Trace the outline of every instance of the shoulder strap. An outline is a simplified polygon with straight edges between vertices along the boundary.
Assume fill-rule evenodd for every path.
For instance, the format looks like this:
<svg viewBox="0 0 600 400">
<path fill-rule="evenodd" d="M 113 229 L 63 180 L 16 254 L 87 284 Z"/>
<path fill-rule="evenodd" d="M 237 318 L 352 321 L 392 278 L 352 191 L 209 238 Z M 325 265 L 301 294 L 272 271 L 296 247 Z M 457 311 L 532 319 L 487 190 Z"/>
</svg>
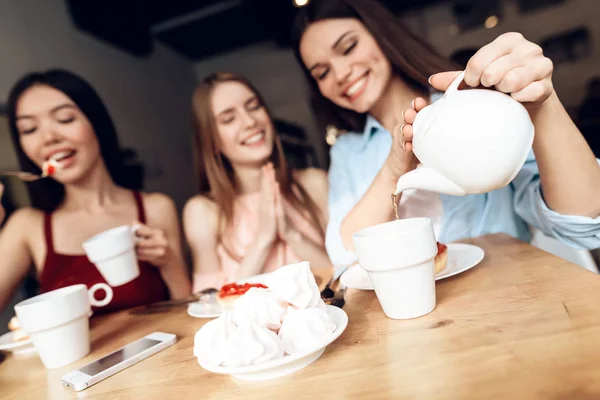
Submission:
<svg viewBox="0 0 600 400">
<path fill-rule="evenodd" d="M 44 216 L 44 232 L 46 245 L 48 254 L 54 253 L 53 239 L 52 230 L 52 213 L 45 213 Z"/>
<path fill-rule="evenodd" d="M 146 223 L 146 216 L 143 201 L 142 194 L 139 192 L 135 191 L 133 192 L 138 212 L 138 221 L 144 224 Z"/>
</svg>

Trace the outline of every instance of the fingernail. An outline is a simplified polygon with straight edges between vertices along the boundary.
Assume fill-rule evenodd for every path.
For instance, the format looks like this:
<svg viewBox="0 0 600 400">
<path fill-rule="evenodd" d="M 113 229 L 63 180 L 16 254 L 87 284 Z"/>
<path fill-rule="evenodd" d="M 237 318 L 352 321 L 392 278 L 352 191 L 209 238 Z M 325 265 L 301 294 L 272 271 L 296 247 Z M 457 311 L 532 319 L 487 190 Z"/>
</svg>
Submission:
<svg viewBox="0 0 600 400">
<path fill-rule="evenodd" d="M 428 79 L 428 82 L 431 86 L 431 81 L 434 76 L 435 75 L 431 75 Z"/>
<path fill-rule="evenodd" d="M 402 146 L 404 151 L 406 151 L 406 147 L 405 146 L 406 142 L 404 141 L 403 140 L 401 144 Z"/>
<path fill-rule="evenodd" d="M 403 135 L 403 128 L 404 128 L 406 124 L 403 124 L 402 126 L 401 124 L 400 131 Z"/>
<path fill-rule="evenodd" d="M 403 122 L 405 118 L 404 117 L 405 111 L 406 111 L 405 109 L 403 112 L 402 110 L 402 116 L 401 114 L 402 117 Z"/>
<path fill-rule="evenodd" d="M 413 108 L 414 110 L 415 106 L 415 99 L 413 99 L 411 103 L 411 108 Z"/>
</svg>

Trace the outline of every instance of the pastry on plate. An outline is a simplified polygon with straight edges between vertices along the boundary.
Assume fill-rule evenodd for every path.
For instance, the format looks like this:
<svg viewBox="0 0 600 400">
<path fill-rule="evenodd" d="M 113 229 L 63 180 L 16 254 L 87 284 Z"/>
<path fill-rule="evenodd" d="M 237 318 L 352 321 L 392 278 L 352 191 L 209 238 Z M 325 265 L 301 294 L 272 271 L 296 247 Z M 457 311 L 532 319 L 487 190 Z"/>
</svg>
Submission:
<svg viewBox="0 0 600 400">
<path fill-rule="evenodd" d="M 443 271 L 446 267 L 447 263 L 447 259 L 448 247 L 444 244 L 437 242 L 438 252 L 435 258 L 435 273 L 436 275 Z"/>
<path fill-rule="evenodd" d="M 264 285 L 259 283 L 230 283 L 223 286 L 217 294 L 217 301 L 224 309 L 228 310 L 232 309 L 235 302 L 239 297 L 246 293 L 249 289 L 253 287 L 260 288 L 268 288 Z"/>
</svg>

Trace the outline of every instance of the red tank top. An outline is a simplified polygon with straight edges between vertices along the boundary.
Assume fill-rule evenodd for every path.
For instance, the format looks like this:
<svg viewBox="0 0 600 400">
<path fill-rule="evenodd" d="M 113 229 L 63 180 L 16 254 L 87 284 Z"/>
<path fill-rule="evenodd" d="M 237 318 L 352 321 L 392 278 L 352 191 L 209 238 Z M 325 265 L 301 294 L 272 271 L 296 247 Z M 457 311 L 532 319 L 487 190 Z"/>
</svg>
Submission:
<svg viewBox="0 0 600 400">
<path fill-rule="evenodd" d="M 95 266 L 88 259 L 86 255 L 71 255 L 59 254 L 54 251 L 52 229 L 52 213 L 46 213 L 44 220 L 44 229 L 47 253 L 40 280 L 40 285 L 42 293 L 71 285 L 84 283 L 88 288 L 99 282 L 107 283 Z M 127 284 L 117 287 L 113 287 L 113 299 L 106 307 L 94 308 L 94 314 L 100 314 L 112 312 L 167 299 L 169 295 L 168 290 L 157 268 L 146 262 L 139 262 L 140 276 Z M 138 220 L 144 224 L 146 221 L 142 198 L 139 192 L 133 192 L 138 212 Z M 100 301 L 103 297 L 103 290 L 97 290 L 96 295 Z"/>
</svg>

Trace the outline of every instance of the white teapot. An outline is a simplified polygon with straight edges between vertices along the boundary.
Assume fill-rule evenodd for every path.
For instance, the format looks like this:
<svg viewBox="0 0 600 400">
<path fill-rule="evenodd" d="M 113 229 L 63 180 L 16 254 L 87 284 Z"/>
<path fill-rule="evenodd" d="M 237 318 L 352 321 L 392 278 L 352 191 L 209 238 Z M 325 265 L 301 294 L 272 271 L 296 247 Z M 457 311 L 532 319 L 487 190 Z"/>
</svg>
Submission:
<svg viewBox="0 0 600 400">
<path fill-rule="evenodd" d="M 464 79 L 464 70 L 452 83 L 442 98 L 421 110 L 417 115 L 413 127 L 413 151 L 422 165 L 418 168 L 401 176 L 397 182 L 395 196 L 407 189 L 419 189 L 452 195 L 460 195 L 484 193 L 506 186 L 510 183 L 522 167 L 530 151 L 534 136 L 534 127 L 527 111 L 522 104 L 505 94 L 490 89 L 478 89 L 458 90 L 459 85 Z"/>
</svg>

